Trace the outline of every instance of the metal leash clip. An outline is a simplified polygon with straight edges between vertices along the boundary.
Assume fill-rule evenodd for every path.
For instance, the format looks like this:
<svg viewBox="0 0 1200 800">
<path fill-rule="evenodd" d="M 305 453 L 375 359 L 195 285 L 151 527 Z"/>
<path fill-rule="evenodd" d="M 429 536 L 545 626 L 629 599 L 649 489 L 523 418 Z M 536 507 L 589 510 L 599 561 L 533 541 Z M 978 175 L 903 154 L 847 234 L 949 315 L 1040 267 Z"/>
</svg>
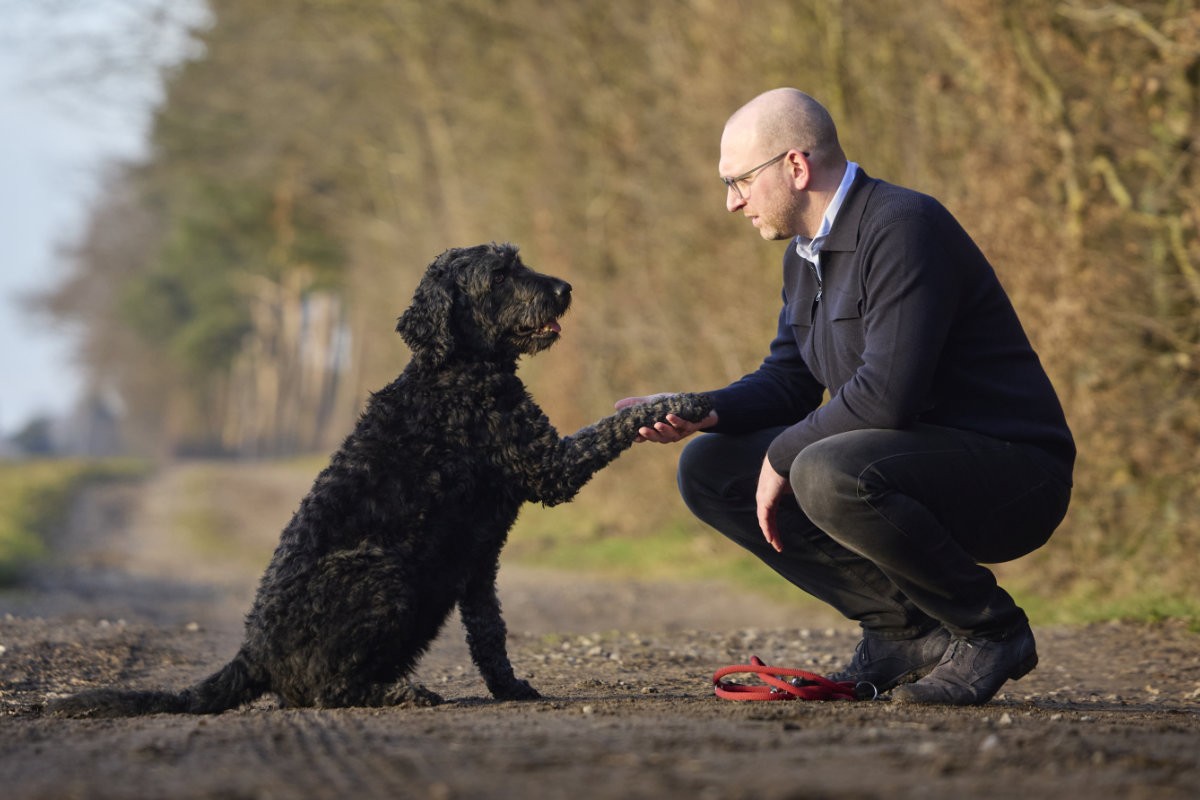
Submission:
<svg viewBox="0 0 1200 800">
<path fill-rule="evenodd" d="M 870 701 L 878 699 L 880 695 L 878 688 L 872 683 L 868 681 L 859 681 L 853 688 L 854 699 Z M 820 686 L 818 682 L 800 677 L 794 677 L 787 682 L 797 688 L 805 687 Z M 776 689 L 771 690 L 774 692 L 782 693 L 786 690 Z"/>
<path fill-rule="evenodd" d="M 880 693 L 876 685 L 868 681 L 861 681 L 854 685 L 854 696 L 856 700 L 875 700 L 879 698 Z"/>
</svg>

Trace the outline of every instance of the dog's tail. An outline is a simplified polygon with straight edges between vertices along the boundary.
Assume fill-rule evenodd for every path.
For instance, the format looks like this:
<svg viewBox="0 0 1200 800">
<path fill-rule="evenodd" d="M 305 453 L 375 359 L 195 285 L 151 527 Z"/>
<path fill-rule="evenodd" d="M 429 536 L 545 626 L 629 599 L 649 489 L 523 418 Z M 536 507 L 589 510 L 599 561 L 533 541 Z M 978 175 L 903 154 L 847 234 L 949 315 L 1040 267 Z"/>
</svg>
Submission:
<svg viewBox="0 0 1200 800">
<path fill-rule="evenodd" d="M 266 679 L 257 676 L 246 653 L 242 649 L 231 662 L 203 681 L 180 692 L 124 690 L 107 688 L 87 691 L 47 702 L 46 713 L 54 716 L 102 718 L 135 716 L 159 713 L 213 714 L 237 707 L 253 700 L 269 690 Z"/>
</svg>

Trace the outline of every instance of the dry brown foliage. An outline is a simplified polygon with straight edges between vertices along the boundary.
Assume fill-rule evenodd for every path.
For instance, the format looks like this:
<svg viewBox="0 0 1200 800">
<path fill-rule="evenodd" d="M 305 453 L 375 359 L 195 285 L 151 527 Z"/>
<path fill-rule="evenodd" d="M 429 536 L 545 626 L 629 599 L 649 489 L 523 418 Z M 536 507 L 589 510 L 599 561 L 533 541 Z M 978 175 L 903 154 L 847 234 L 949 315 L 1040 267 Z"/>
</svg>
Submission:
<svg viewBox="0 0 1200 800">
<path fill-rule="evenodd" d="M 1197 601 L 1188 576 L 1200 539 L 1198 485 L 1200 338 L 1200 184 L 1196 172 L 1200 15 L 1193 0 L 1112 3 L 1032 0 L 809 0 L 792 3 L 716 0 L 579 2 L 454 0 L 314 0 L 266 6 L 217 0 L 203 58 L 171 76 L 149 172 L 156 193 L 195 177 L 299 186 L 289 198 L 335 228 L 344 250 L 339 289 L 354 336 L 352 371 L 323 435 L 327 444 L 345 430 L 367 391 L 392 377 L 406 357 L 389 330 L 425 263 L 445 247 L 496 239 L 517 241 L 529 263 L 571 280 L 578 296 L 561 346 L 522 368 L 538 397 L 565 430 L 604 414 L 618 397 L 658 390 L 713 388 L 756 368 L 775 324 L 781 252 L 725 213 L 716 173 L 717 139 L 726 116 L 749 97 L 779 84 L 804 88 L 830 106 L 850 156 L 874 175 L 936 195 L 956 214 L 993 260 L 1063 398 L 1080 447 L 1075 505 L 1061 534 L 1027 569 L 1049 590 L 1104 600 L 1132 591 Z M 634 534 L 682 515 L 670 478 L 671 451 L 646 447 L 600 478 L 575 511 L 600 531 Z M 193 407 L 228 385 L 167 383 L 160 402 L 191 393 Z M 89 340 L 87 362 L 100 376 L 115 356 Z M 116 343 L 112 318 L 91 327 L 92 336 Z M 204 438 L 230 423 L 210 420 L 188 434 Z M 145 235 L 144 262 L 153 264 L 156 236 Z M 84 249 L 79 267 L 95 266 Z"/>
</svg>

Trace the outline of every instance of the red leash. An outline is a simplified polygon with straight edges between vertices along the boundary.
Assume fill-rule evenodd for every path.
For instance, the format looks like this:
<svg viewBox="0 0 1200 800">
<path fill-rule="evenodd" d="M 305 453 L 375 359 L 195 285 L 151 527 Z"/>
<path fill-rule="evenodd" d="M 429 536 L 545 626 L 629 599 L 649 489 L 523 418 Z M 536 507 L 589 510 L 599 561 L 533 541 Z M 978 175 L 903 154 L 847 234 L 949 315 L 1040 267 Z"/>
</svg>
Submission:
<svg viewBox="0 0 1200 800">
<path fill-rule="evenodd" d="M 722 668 L 715 673 L 713 679 L 715 695 L 724 699 L 741 701 L 809 700 L 839 700 L 872 699 L 879 695 L 874 686 L 865 683 L 835 682 L 825 677 L 803 670 L 768 666 L 756 656 L 752 656 L 750 665 L 735 665 Z M 767 685 L 746 685 L 723 680 L 726 676 L 741 673 L 754 674 Z M 794 679 L 788 682 L 785 677 Z"/>
</svg>

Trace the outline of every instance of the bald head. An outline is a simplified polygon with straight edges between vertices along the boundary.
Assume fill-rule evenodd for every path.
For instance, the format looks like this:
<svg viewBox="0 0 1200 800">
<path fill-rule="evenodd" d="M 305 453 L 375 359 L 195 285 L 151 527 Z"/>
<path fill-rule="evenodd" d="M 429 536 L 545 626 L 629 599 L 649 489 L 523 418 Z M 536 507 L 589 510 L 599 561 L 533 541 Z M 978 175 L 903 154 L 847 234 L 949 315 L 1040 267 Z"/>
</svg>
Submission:
<svg viewBox="0 0 1200 800">
<path fill-rule="evenodd" d="M 740 212 L 750 220 L 763 238 L 777 240 L 797 235 L 813 236 L 819 228 L 826 208 L 838 189 L 847 169 L 846 158 L 839 143 L 834 122 L 824 107 L 809 95 L 794 89 L 782 88 L 763 93 L 746 104 L 730 117 L 722 134 L 718 172 L 726 184 L 726 208 L 731 212 Z"/>
<path fill-rule="evenodd" d="M 726 135 L 734 134 L 751 143 L 754 150 L 767 155 L 793 148 L 808 152 L 815 164 L 834 166 L 844 163 L 845 157 L 838 140 L 836 127 L 828 111 L 817 101 L 806 93 L 790 88 L 780 88 L 760 94 L 734 113 L 726 124 Z"/>
</svg>

